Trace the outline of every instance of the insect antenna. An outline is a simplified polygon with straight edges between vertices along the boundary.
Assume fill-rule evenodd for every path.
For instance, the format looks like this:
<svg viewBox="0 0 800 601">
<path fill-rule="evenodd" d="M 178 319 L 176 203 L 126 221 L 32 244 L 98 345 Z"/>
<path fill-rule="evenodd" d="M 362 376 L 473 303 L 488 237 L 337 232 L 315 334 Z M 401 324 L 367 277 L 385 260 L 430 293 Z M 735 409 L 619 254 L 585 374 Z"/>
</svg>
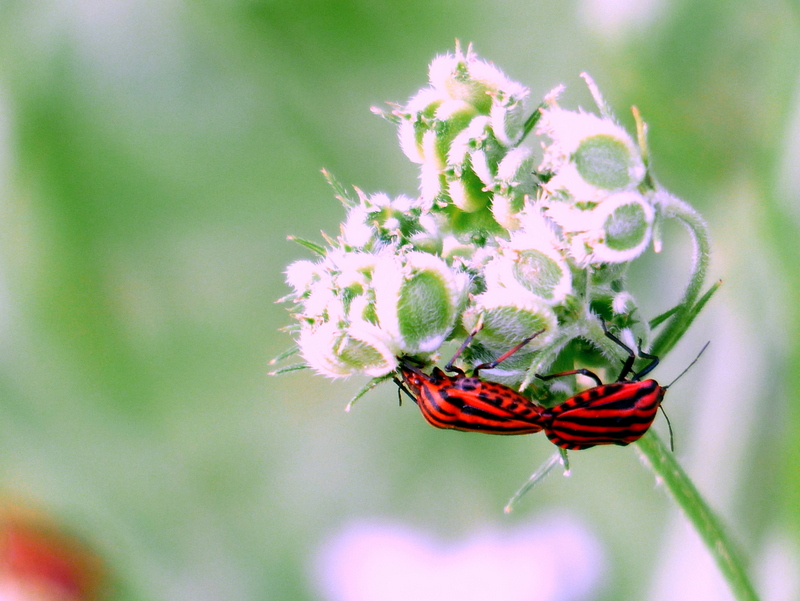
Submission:
<svg viewBox="0 0 800 601">
<path fill-rule="evenodd" d="M 695 358 L 675 379 L 669 384 L 663 387 L 665 390 L 669 388 L 685 374 L 699 359 L 711 342 L 709 340 L 703 347 Z"/>
<path fill-rule="evenodd" d="M 659 405 L 659 408 L 664 416 L 668 425 L 669 434 L 670 442 L 670 449 L 673 454 L 674 452 L 674 440 L 673 431 L 670 420 L 663 407 L 663 405 Z"/>
</svg>

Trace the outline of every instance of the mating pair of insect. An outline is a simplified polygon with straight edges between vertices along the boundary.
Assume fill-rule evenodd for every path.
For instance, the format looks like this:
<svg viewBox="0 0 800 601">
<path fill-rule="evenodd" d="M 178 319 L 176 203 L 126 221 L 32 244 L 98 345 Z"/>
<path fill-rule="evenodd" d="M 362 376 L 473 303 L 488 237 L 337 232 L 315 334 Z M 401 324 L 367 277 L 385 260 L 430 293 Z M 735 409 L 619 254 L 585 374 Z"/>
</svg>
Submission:
<svg viewBox="0 0 800 601">
<path fill-rule="evenodd" d="M 650 362 L 637 373 L 633 369 L 637 354 L 609 331 L 601 319 L 604 334 L 628 354 L 616 382 L 604 384 L 597 375 L 585 368 L 536 377 L 546 380 L 578 374 L 589 377 L 596 382 L 596 386 L 578 393 L 560 404 L 548 408 L 536 403 L 509 387 L 480 379 L 478 372 L 494 368 L 507 359 L 544 331 L 537 332 L 491 362 L 481 364 L 474 368 L 470 377 L 453 364 L 478 333 L 479 328 L 470 334 L 444 368 L 455 376 L 448 376 L 437 366 L 428 375 L 406 358 L 401 361 L 400 373 L 402 378 L 394 380 L 415 402 L 428 422 L 438 428 L 506 435 L 535 433 L 542 430 L 560 450 L 535 471 L 528 480 L 512 497 L 504 509 L 508 514 L 517 501 L 560 462 L 564 465 L 565 475 L 569 473 L 567 450 L 579 450 L 605 444 L 628 445 L 643 436 L 653 423 L 668 388 L 692 367 L 706 349 L 708 342 L 685 370 L 667 386 L 660 386 L 655 380 L 643 378 L 658 365 L 660 359 L 637 348 L 638 356 Z M 670 425 L 670 443 L 672 448 L 672 430 Z"/>
<path fill-rule="evenodd" d="M 545 380 L 578 374 L 591 378 L 598 385 L 579 393 L 558 405 L 548 408 L 533 402 L 518 392 L 506 386 L 480 379 L 478 372 L 494 368 L 519 350 L 544 330 L 535 333 L 493 361 L 474 367 L 471 378 L 453 364 L 479 331 L 472 332 L 444 368 L 455 376 L 449 376 L 436 366 L 428 375 L 407 359 L 402 360 L 400 370 L 402 380 L 394 380 L 417 404 L 426 420 L 435 427 L 449 429 L 505 435 L 536 433 L 543 430 L 552 443 L 564 450 L 579 450 L 606 444 L 627 445 L 639 439 L 652 425 L 669 386 L 660 386 L 655 380 L 643 378 L 657 366 L 660 359 L 637 348 L 638 356 L 650 362 L 642 369 L 634 373 L 633 367 L 637 354 L 609 331 L 601 320 L 604 334 L 628 354 L 616 382 L 604 384 L 597 375 L 584 368 L 538 377 Z M 697 357 L 676 379 L 680 378 L 699 358 L 706 346 Z"/>
</svg>

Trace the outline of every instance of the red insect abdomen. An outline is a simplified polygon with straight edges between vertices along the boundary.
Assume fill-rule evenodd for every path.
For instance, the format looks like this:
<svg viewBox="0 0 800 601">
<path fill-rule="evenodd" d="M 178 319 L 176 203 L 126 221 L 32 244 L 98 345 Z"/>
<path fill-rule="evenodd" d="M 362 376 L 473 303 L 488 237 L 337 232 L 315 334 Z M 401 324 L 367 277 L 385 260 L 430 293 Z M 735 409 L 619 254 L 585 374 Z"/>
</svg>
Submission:
<svg viewBox="0 0 800 601">
<path fill-rule="evenodd" d="M 542 430 L 540 415 L 545 408 L 532 402 L 518 392 L 506 386 L 472 377 L 459 376 L 449 377 L 436 367 L 430 376 L 416 370 L 401 368 L 404 381 L 411 391 L 424 417 L 431 425 L 440 428 L 505 435 L 531 434 Z"/>
<path fill-rule="evenodd" d="M 571 450 L 585 449 L 596 445 L 609 444 L 626 445 L 639 439 L 651 426 L 666 390 L 653 380 L 637 382 L 618 382 L 595 387 L 579 393 L 561 404 L 543 411 L 541 415 L 541 422 L 548 438 L 559 447 Z"/>
</svg>

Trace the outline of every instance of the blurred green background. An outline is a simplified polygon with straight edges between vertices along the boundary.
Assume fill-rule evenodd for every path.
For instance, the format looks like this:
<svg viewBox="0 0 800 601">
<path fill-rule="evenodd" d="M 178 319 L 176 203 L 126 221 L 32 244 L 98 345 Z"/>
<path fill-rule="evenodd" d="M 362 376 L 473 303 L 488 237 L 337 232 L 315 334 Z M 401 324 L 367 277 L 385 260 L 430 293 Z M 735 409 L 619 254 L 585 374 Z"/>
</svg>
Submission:
<svg viewBox="0 0 800 601">
<path fill-rule="evenodd" d="M 266 0 L 94 0 L 70 1 L 1 0 L 0 22 L 0 495 L 38 507 L 78 534 L 102 555 L 114 577 L 112 598 L 127 600 L 335 599 L 318 583 L 320 548 L 350 525 L 366 519 L 411 528 L 449 548 L 481 532 L 506 533 L 556 513 L 578 521 L 599 542 L 606 567 L 588 599 L 729 599 L 709 558 L 633 448 L 602 448 L 572 455 L 572 478 L 550 477 L 506 517 L 502 505 L 552 449 L 543 436 L 502 438 L 435 430 L 388 384 L 370 393 L 349 415 L 341 410 L 363 381 L 332 381 L 303 372 L 270 379 L 267 361 L 290 345 L 286 308 L 272 302 L 287 293 L 282 270 L 308 252 L 286 240 L 287 233 L 318 240 L 320 229 L 335 235 L 344 212 L 318 171 L 323 167 L 368 192 L 415 193 L 416 170 L 399 151 L 394 127 L 369 113 L 369 106 L 406 99 L 426 83 L 429 60 L 463 40 L 539 97 L 559 83 L 568 84 L 563 106 L 593 108 L 578 73 L 590 72 L 625 125 L 632 127 L 629 107 L 635 103 L 648 123 L 655 171 L 662 184 L 703 212 L 714 236 L 713 276 L 725 283 L 687 337 L 658 369 L 657 378 L 668 383 L 710 338 L 710 351 L 667 397 L 679 458 L 739 542 L 765 599 L 780 601 L 800 594 L 800 374 L 797 300 L 800 296 L 800 7 L 796 1 L 503 2 L 434 0 L 277 2 Z M 679 298 L 691 255 L 687 237 L 678 225 L 667 229 L 664 253 L 642 257 L 632 275 L 646 312 L 653 317 Z"/>
</svg>

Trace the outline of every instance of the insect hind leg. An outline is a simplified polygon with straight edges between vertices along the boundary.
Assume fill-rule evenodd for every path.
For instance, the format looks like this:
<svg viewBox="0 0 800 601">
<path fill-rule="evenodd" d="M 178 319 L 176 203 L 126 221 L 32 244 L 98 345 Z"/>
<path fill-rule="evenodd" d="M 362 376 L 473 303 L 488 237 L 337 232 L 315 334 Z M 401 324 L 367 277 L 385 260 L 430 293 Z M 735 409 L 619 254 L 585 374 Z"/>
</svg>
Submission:
<svg viewBox="0 0 800 601">
<path fill-rule="evenodd" d="M 587 369 L 582 368 L 553 374 L 545 375 L 535 374 L 536 377 L 545 381 L 561 377 L 572 375 L 582 375 L 593 379 L 598 386 L 604 385 L 601 380 L 594 372 Z"/>
<path fill-rule="evenodd" d="M 478 371 L 486 369 L 492 369 L 507 359 L 518 351 L 539 335 L 543 333 L 546 330 L 542 329 L 525 339 L 493 361 L 481 364 L 477 366 L 473 369 L 473 376 L 478 377 Z"/>
</svg>

